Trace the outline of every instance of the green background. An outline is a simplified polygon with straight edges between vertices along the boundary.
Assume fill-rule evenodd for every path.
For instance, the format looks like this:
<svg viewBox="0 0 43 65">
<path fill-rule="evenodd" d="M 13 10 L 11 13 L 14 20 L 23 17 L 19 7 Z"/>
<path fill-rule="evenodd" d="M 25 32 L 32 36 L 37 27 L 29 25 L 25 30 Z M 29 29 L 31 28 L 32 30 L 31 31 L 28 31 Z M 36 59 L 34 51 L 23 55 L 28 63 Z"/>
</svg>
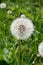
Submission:
<svg viewBox="0 0 43 65">
<path fill-rule="evenodd" d="M 35 30 L 33 34 L 29 39 L 25 40 L 22 41 L 21 39 L 21 43 L 20 54 L 20 58 L 21 62 L 20 65 L 43 65 L 43 58 L 41 57 L 37 57 L 38 51 L 38 45 L 41 44 L 39 43 L 43 41 L 43 0 L 0 0 L 0 3 L 5 2 L 7 6 L 5 9 L 1 9 L 0 7 L 0 65 L 18 65 L 18 55 L 19 57 L 18 50 L 18 40 L 12 36 L 10 29 L 10 26 L 14 19 L 18 18 L 18 16 L 19 18 L 21 14 L 24 14 L 26 17 L 31 19 L 35 27 Z M 7 11 L 10 10 L 14 13 L 11 14 L 8 14 Z M 36 63 L 32 64 L 33 60 L 35 62 Z"/>
</svg>

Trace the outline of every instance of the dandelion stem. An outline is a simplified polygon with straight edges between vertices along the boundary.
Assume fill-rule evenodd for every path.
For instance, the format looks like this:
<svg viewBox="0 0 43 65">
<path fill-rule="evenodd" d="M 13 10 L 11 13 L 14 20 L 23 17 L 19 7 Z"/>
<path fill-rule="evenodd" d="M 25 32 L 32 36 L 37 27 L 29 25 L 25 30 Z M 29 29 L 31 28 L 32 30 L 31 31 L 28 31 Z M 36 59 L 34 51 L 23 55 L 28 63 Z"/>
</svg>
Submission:
<svg viewBox="0 0 43 65">
<path fill-rule="evenodd" d="M 20 40 L 18 40 L 18 65 L 20 65 Z"/>
</svg>

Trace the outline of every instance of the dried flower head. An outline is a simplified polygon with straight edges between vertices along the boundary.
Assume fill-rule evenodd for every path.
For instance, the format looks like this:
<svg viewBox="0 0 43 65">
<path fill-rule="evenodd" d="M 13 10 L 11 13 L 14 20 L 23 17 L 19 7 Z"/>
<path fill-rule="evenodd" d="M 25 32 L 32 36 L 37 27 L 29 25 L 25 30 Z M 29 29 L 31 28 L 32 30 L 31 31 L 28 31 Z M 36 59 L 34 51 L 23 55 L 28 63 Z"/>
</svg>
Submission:
<svg viewBox="0 0 43 65">
<path fill-rule="evenodd" d="M 17 38 L 22 40 L 30 37 L 34 30 L 34 27 L 32 21 L 25 17 L 25 15 L 20 15 L 22 16 L 13 21 L 10 27 L 11 32 L 13 36 L 17 37 Z"/>
</svg>

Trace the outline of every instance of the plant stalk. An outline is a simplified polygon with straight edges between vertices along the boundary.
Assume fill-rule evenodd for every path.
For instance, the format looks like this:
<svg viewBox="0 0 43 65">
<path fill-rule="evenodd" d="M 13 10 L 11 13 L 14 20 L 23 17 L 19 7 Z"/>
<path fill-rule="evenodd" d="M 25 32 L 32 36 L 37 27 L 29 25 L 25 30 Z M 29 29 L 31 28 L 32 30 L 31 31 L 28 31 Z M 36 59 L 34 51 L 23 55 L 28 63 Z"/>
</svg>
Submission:
<svg viewBox="0 0 43 65">
<path fill-rule="evenodd" d="M 18 65 L 20 65 L 20 40 L 18 40 Z"/>
</svg>

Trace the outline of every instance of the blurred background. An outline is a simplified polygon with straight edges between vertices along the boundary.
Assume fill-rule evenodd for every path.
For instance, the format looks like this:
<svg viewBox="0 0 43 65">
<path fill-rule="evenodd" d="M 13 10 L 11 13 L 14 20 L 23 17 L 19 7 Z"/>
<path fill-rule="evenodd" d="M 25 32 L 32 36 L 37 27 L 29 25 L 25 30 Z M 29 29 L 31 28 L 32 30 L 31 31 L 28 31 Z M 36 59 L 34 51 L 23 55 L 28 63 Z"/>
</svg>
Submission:
<svg viewBox="0 0 43 65">
<path fill-rule="evenodd" d="M 21 64 L 19 65 L 43 65 L 43 58 L 41 57 L 37 57 L 38 51 L 38 46 L 41 41 L 43 41 L 43 0 L 0 0 L 0 4 L 3 3 L 7 4 L 6 5 L 6 8 L 2 9 L 4 8 L 0 8 L 0 65 L 18 65 L 18 40 L 12 36 L 11 32 L 10 31 L 10 26 L 12 21 L 17 18 L 20 17 L 21 14 L 24 14 L 26 17 L 31 19 L 35 27 L 35 29 L 34 33 L 31 37 L 30 39 L 25 40 L 21 41 L 21 47 L 20 51 L 21 55 L 20 54 Z"/>
</svg>

